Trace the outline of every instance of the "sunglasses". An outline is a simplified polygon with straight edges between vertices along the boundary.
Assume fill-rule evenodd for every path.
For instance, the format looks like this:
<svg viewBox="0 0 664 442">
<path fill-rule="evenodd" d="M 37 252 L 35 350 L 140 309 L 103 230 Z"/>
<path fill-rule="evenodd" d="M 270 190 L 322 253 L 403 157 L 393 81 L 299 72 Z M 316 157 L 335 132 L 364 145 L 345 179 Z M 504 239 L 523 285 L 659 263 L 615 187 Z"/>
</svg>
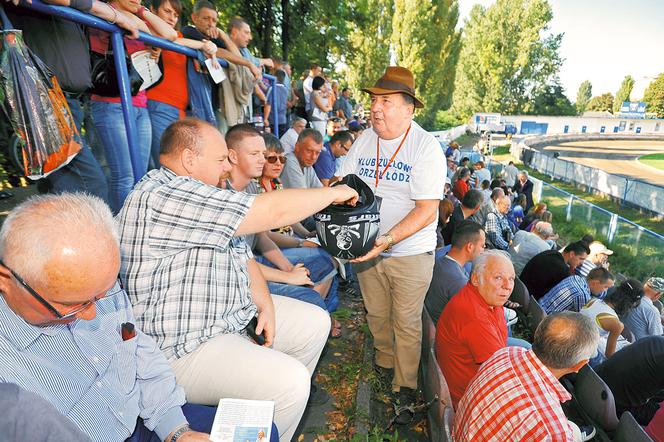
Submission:
<svg viewBox="0 0 664 442">
<path fill-rule="evenodd" d="M 17 281 L 22 286 L 38 301 L 60 320 L 70 319 L 83 311 L 87 309 L 100 299 L 106 296 L 106 294 L 101 295 L 83 303 L 73 307 L 69 312 L 62 313 L 58 310 L 44 298 L 40 295 L 19 275 L 14 270 L 9 267 L 0 259 L 0 264 L 9 270 L 12 275 Z"/>
<path fill-rule="evenodd" d="M 287 159 L 286 156 L 283 155 L 277 156 L 276 155 L 272 156 L 265 155 L 265 159 L 268 163 L 273 164 L 275 164 L 277 161 L 278 160 L 282 163 L 280 164 L 285 164 Z"/>
</svg>

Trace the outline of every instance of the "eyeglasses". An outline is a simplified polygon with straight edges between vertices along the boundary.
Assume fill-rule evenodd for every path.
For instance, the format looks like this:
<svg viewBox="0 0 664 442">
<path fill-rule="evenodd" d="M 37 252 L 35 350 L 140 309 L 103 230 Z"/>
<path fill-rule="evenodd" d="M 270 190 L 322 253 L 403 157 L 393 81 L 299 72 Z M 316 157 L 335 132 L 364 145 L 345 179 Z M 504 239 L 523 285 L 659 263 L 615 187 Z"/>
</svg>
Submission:
<svg viewBox="0 0 664 442">
<path fill-rule="evenodd" d="M 277 161 L 278 160 L 282 163 L 280 164 L 285 164 L 287 159 L 286 156 L 283 155 L 279 156 L 276 155 L 272 156 L 265 155 L 265 159 L 268 163 L 273 164 L 275 164 Z"/>
<path fill-rule="evenodd" d="M 0 259 L 0 264 L 9 270 L 12 275 L 19 283 L 22 286 L 38 301 L 59 319 L 62 320 L 69 319 L 87 309 L 97 301 L 106 296 L 104 294 L 76 306 L 70 311 L 66 313 L 61 313 L 56 308 L 40 295 L 19 275 L 15 271 L 9 267 Z"/>
</svg>

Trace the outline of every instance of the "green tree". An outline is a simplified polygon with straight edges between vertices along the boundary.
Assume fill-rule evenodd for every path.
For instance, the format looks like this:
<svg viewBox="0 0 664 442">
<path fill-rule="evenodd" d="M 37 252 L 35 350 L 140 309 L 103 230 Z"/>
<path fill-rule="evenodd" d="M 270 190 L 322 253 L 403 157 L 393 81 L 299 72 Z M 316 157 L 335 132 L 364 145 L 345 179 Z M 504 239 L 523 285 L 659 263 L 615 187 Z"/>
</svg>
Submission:
<svg viewBox="0 0 664 442">
<path fill-rule="evenodd" d="M 390 62 L 390 41 L 392 33 L 393 0 L 356 0 L 354 17 L 350 24 L 349 49 L 345 59 L 348 68 L 345 73 L 348 84 L 358 101 L 368 104 L 368 96 L 359 93 L 360 89 L 372 85 L 383 73 Z"/>
<path fill-rule="evenodd" d="M 613 105 L 614 101 L 614 96 L 610 93 L 606 93 L 599 96 L 593 97 L 588 104 L 586 110 L 591 111 L 605 111 L 612 112 Z"/>
<path fill-rule="evenodd" d="M 569 116 L 576 115 L 576 109 L 565 95 L 562 86 L 557 84 L 546 87 L 545 91 L 537 95 L 534 100 L 532 109 L 530 113 L 537 115 L 546 115 Z"/>
<path fill-rule="evenodd" d="M 660 74 L 649 84 L 644 93 L 643 101 L 647 103 L 646 111 L 656 113 L 658 118 L 664 118 L 664 73 Z"/>
<path fill-rule="evenodd" d="M 425 104 L 425 108 L 417 114 L 417 119 L 426 129 L 433 129 L 437 111 L 450 108 L 454 86 L 455 72 L 460 46 L 460 33 L 456 29 L 459 13 L 457 0 L 395 0 L 395 10 L 392 25 L 392 45 L 397 64 L 411 70 L 415 76 L 417 94 Z"/>
<path fill-rule="evenodd" d="M 620 111 L 620 108 L 623 102 L 630 101 L 630 96 L 634 86 L 635 80 L 628 74 L 623 80 L 620 87 L 616 93 L 613 105 L 613 113 L 616 113 Z"/>
<path fill-rule="evenodd" d="M 582 82 L 578 90 L 576 100 L 576 110 L 579 115 L 583 113 L 586 109 L 588 104 L 592 97 L 592 86 L 590 80 L 585 80 L 587 81 Z"/>
<path fill-rule="evenodd" d="M 551 35 L 546 33 L 553 15 L 548 0 L 499 0 L 487 9 L 479 5 L 474 6 L 464 26 L 464 37 L 457 70 L 454 97 L 454 106 L 465 118 L 476 112 L 497 112 L 513 114 L 531 111 L 533 99 L 557 81 L 557 74 L 562 62 L 558 52 L 563 34 Z"/>
</svg>

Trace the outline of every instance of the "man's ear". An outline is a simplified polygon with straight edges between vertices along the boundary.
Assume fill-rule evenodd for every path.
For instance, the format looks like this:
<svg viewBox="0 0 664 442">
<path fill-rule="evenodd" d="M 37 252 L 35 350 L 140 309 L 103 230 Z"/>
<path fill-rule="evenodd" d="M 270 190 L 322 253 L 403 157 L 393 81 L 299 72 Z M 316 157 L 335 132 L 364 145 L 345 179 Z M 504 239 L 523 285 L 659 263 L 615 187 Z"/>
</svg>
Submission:
<svg viewBox="0 0 664 442">
<path fill-rule="evenodd" d="M 237 165 L 239 160 L 237 152 L 236 153 L 235 149 L 228 149 L 228 158 L 230 163 L 234 165 Z"/>
<path fill-rule="evenodd" d="M 5 293 L 11 288 L 9 287 L 14 285 L 12 279 L 12 275 L 10 271 L 4 266 L 0 264 L 0 292 Z"/>
<path fill-rule="evenodd" d="M 197 157 L 198 156 L 192 149 L 184 148 L 180 154 L 180 159 L 182 166 L 186 172 L 190 175 L 192 174 L 195 168 Z"/>
</svg>

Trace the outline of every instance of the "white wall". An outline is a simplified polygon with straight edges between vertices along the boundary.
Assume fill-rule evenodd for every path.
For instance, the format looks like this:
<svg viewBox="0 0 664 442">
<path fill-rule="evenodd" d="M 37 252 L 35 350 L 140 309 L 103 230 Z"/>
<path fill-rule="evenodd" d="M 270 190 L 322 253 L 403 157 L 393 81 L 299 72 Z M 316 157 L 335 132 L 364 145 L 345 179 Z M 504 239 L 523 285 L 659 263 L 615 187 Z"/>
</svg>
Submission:
<svg viewBox="0 0 664 442">
<path fill-rule="evenodd" d="M 521 133 L 521 122 L 526 121 L 548 124 L 547 134 L 562 134 L 566 125 L 568 125 L 569 129 L 568 133 L 582 133 L 582 127 L 586 126 L 586 133 L 600 133 L 601 127 L 605 126 L 605 133 L 613 133 L 614 127 L 620 127 L 621 121 L 625 121 L 625 130 L 617 133 L 636 133 L 638 127 L 641 133 L 655 133 L 664 134 L 664 119 L 637 119 L 615 118 L 573 117 L 551 116 L 536 116 L 526 115 L 510 116 L 504 115 L 501 121 L 514 123 L 517 127 L 517 134 Z"/>
</svg>

